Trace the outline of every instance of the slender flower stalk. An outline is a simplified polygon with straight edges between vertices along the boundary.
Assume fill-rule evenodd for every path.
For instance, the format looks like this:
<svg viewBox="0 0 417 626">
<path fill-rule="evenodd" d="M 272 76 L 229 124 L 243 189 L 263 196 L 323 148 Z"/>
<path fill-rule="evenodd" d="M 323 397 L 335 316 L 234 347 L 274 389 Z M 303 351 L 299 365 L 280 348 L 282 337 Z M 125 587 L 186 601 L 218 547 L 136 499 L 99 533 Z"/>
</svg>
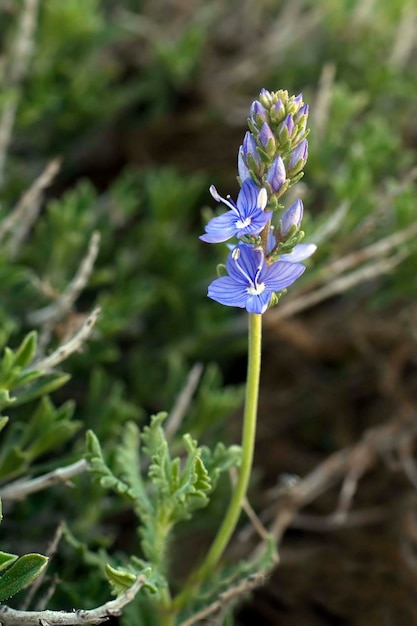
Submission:
<svg viewBox="0 0 417 626">
<path fill-rule="evenodd" d="M 180 609 L 192 595 L 197 586 L 209 576 L 221 558 L 237 525 L 247 491 L 251 473 L 254 452 L 256 429 L 261 361 L 262 329 L 262 314 L 249 314 L 248 319 L 248 353 L 246 386 L 242 436 L 242 459 L 238 477 L 229 505 L 222 523 L 208 553 L 203 562 L 185 587 L 183 592 L 179 594 L 173 602 L 174 610 Z"/>
<path fill-rule="evenodd" d="M 245 404 L 243 421 L 242 444 L 242 460 L 236 485 L 233 491 L 231 500 L 222 524 L 203 563 L 197 572 L 196 577 L 198 581 L 204 580 L 218 563 L 235 529 L 241 512 L 243 501 L 246 495 L 252 468 L 255 441 L 261 361 L 262 314 L 249 314 L 248 359 Z"/>
</svg>

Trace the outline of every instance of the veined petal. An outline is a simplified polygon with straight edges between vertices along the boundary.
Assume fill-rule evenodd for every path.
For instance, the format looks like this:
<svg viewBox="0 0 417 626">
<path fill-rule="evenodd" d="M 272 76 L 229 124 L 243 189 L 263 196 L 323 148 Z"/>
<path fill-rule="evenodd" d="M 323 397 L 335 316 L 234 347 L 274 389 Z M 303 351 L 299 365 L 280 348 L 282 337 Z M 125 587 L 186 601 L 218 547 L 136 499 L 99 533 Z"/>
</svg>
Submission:
<svg viewBox="0 0 417 626">
<path fill-rule="evenodd" d="M 231 252 L 228 257 L 226 263 L 227 271 L 234 281 L 241 283 L 248 287 L 254 282 L 264 264 L 264 256 L 262 250 L 258 248 L 254 248 L 246 244 L 242 244 Z"/>
<path fill-rule="evenodd" d="M 258 295 L 249 295 L 246 301 L 245 309 L 250 313 L 261 314 L 265 312 L 269 303 L 271 296 L 271 290 L 266 290 Z"/>
<path fill-rule="evenodd" d="M 239 238 L 245 235 L 258 235 L 263 229 L 266 224 L 272 217 L 272 212 L 266 212 L 259 210 L 250 217 L 250 223 L 246 226 L 237 230 L 236 234 Z"/>
<path fill-rule="evenodd" d="M 282 290 L 289 286 L 299 278 L 305 270 L 305 266 L 298 263 L 291 263 L 279 260 L 268 267 L 268 268 L 263 277 L 266 289 L 274 292 Z"/>
<path fill-rule="evenodd" d="M 285 254 L 280 255 L 280 259 L 287 262 L 296 263 L 304 260 L 310 257 L 317 250 L 317 246 L 311 243 L 307 244 L 300 243 L 295 246 L 292 252 Z"/>
<path fill-rule="evenodd" d="M 236 235 L 236 213 L 233 211 L 227 211 L 227 212 L 217 217 L 212 218 L 205 227 L 206 234 L 199 237 L 202 241 L 209 243 L 218 243 L 226 241 Z"/>
<path fill-rule="evenodd" d="M 256 210 L 258 206 L 258 201 L 259 187 L 250 179 L 246 179 L 243 183 L 237 199 L 237 206 L 240 214 L 243 219 L 247 217 L 252 213 L 254 209 Z"/>
<path fill-rule="evenodd" d="M 235 306 L 241 308 L 245 308 L 248 295 L 246 286 L 236 282 L 233 278 L 226 276 L 214 280 L 208 287 L 208 297 L 218 302 L 227 306 Z"/>
</svg>

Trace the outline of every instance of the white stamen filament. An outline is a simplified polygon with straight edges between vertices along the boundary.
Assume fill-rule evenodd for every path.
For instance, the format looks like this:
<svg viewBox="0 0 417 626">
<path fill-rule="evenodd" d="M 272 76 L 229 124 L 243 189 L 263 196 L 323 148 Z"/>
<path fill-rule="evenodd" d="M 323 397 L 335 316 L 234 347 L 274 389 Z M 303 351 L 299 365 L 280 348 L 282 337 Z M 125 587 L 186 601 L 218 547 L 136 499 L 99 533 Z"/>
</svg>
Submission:
<svg viewBox="0 0 417 626">
<path fill-rule="evenodd" d="M 260 261 L 253 281 L 251 278 L 238 262 L 240 257 L 240 248 L 235 248 L 232 253 L 232 257 L 239 271 L 249 284 L 247 288 L 247 292 L 251 295 L 260 295 L 265 289 L 265 282 L 258 283 L 258 279 L 263 265 L 263 256 L 261 252 L 261 256 Z"/>
</svg>

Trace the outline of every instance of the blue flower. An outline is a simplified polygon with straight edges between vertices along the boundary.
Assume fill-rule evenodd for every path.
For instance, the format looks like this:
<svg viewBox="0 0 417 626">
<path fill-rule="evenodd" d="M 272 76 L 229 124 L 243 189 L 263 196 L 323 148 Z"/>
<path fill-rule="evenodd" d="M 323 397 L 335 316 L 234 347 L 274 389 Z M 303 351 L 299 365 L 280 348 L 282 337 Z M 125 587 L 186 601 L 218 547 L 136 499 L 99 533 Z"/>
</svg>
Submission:
<svg viewBox="0 0 417 626">
<path fill-rule="evenodd" d="M 224 305 L 245 308 L 250 313 L 260 314 L 265 313 L 273 293 L 281 291 L 293 283 L 304 272 L 305 267 L 298 263 L 285 262 L 280 260 L 268 266 L 261 248 L 255 248 L 246 244 L 241 244 L 230 253 L 226 262 L 226 267 L 229 275 L 213 280 L 208 289 L 208 297 Z"/>
<path fill-rule="evenodd" d="M 273 212 L 265 212 L 264 210 L 267 203 L 267 193 L 265 188 L 259 189 L 257 185 L 250 179 L 246 179 L 243 183 L 237 199 L 236 203 L 228 197 L 228 200 L 221 197 L 214 186 L 210 186 L 210 192 L 214 199 L 225 204 L 231 209 L 220 216 L 211 219 L 205 228 L 206 233 L 199 238 L 208 243 L 218 243 L 226 241 L 235 236 L 240 238 L 246 235 L 258 235 L 271 218 Z"/>
</svg>

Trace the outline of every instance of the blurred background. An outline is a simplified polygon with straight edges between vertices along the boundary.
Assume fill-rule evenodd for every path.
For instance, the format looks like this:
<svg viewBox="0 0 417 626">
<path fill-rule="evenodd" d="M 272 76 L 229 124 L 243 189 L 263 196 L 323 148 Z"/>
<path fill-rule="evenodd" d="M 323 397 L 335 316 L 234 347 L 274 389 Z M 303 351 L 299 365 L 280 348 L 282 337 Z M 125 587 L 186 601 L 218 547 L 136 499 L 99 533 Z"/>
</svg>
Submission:
<svg viewBox="0 0 417 626">
<path fill-rule="evenodd" d="M 58 405 L 73 397 L 77 404 L 73 429 L 61 437 L 68 460 L 82 450 L 84 427 L 93 428 L 109 449 L 128 418 L 143 423 L 151 412 L 171 409 L 196 361 L 205 365 L 198 392 L 181 427 L 206 443 L 222 435 L 230 442 L 239 440 L 242 392 L 246 363 L 245 317 L 240 310 L 226 309 L 206 298 L 206 290 L 226 252 L 197 240 L 213 204 L 207 188 L 214 183 L 222 195 L 238 193 L 236 163 L 250 105 L 262 88 L 301 93 L 310 107 L 310 153 L 303 180 L 290 192 L 304 201 L 306 239 L 319 245 L 302 279 L 264 319 L 264 361 L 254 484 L 249 498 L 259 514 L 267 516 L 278 490 L 289 481 L 306 476 L 332 454 L 353 447 L 369 430 L 415 418 L 417 355 L 417 187 L 417 4 L 415 0 L 61 0 L 3 0 L 0 6 L 0 67 L 2 80 L 0 134 L 1 213 L 4 217 L 53 158 L 60 157 L 61 167 L 35 213 L 26 214 L 27 232 L 13 231 L 5 243 L 1 267 L 0 344 L 14 343 L 33 326 L 30 314 L 52 302 L 71 281 L 95 231 L 101 234 L 99 253 L 89 283 L 72 308 L 49 329 L 49 347 L 62 341 L 97 302 L 104 310 L 90 347 L 65 366 L 73 378 L 53 399 Z M 412 427 L 409 421 L 400 448 L 377 444 L 349 468 L 358 474 L 351 484 L 353 501 L 340 524 L 332 516 L 340 503 L 340 485 L 329 480 L 323 494 L 294 517 L 281 545 L 281 564 L 269 581 L 240 610 L 235 624 L 384 625 L 417 623 L 417 506 Z M 129 549 L 130 518 L 124 511 L 98 512 L 96 494 L 77 504 L 69 515 L 75 533 L 88 544 L 101 534 L 113 549 Z M 39 527 L 26 533 L 28 548 L 41 545 L 67 505 L 56 495 L 41 495 L 18 511 L 22 526 L 29 513 Z M 76 604 L 86 591 L 75 585 L 62 591 Z M 38 511 L 47 499 L 57 518 L 40 519 Z M 19 521 L 9 525 L 5 517 L 4 532 L 19 537 Z M 39 468 L 51 468 L 54 460 L 49 456 L 39 458 Z M 88 592 L 95 603 L 99 584 L 92 581 Z M 81 574 L 66 563 L 65 578 Z"/>
</svg>

